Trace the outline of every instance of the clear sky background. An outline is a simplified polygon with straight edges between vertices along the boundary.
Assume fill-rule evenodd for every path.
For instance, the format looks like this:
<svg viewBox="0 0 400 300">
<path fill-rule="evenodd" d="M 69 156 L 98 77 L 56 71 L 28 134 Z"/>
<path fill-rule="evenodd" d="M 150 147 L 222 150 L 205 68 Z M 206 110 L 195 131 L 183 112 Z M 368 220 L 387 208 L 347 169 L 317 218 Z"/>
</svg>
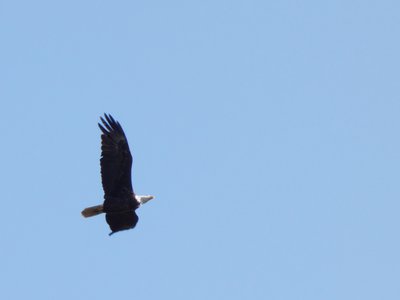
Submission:
<svg viewBox="0 0 400 300">
<path fill-rule="evenodd" d="M 213 300 L 260 299 L 287 300 L 400 299 L 400 185 L 400 98 L 399 94 L 400 64 L 400 1 L 293 1 L 210 0 L 198 1 L 38 1 L 0 1 L 0 124 L 1 128 L 0 173 L 1 200 L 0 299 L 114 299 Z M 100 132 L 96 124 L 103 112 L 111 113 L 124 126 L 134 157 L 133 180 L 135 191 L 140 194 L 154 194 L 157 198 L 138 210 L 140 220 L 136 229 L 108 236 L 110 231 L 103 216 L 85 220 L 79 213 L 85 207 L 101 203 L 103 195 L 99 174 Z"/>
</svg>

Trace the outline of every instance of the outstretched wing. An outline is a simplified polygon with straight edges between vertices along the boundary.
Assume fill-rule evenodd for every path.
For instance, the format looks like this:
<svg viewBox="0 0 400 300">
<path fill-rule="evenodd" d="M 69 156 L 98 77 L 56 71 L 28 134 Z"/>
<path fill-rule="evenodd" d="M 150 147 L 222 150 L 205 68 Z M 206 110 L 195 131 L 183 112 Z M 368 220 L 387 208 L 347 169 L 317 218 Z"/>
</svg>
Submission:
<svg viewBox="0 0 400 300">
<path fill-rule="evenodd" d="M 131 180 L 131 174 L 132 158 L 127 140 L 121 125 L 117 122 L 114 119 L 111 115 L 104 114 L 105 119 L 100 117 L 102 124 L 98 124 L 102 132 L 101 139 L 101 148 L 102 152 L 100 161 L 101 167 L 102 184 L 106 196 L 116 196 L 114 197 L 125 195 L 128 193 L 133 193 L 133 190 Z"/>
</svg>

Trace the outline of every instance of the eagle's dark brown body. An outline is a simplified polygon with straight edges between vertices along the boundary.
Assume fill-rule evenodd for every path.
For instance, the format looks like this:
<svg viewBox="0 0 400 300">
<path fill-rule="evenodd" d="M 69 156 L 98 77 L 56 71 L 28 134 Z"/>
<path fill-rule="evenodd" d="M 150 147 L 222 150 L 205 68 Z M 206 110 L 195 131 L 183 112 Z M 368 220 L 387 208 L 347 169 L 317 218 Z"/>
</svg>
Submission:
<svg viewBox="0 0 400 300">
<path fill-rule="evenodd" d="M 134 228 L 138 221 L 138 217 L 134 211 L 139 207 L 139 203 L 136 200 L 133 195 L 130 197 L 114 197 L 105 195 L 105 199 L 103 205 L 103 210 L 106 214 L 106 220 L 110 227 L 112 233 L 123 230 Z"/>
</svg>

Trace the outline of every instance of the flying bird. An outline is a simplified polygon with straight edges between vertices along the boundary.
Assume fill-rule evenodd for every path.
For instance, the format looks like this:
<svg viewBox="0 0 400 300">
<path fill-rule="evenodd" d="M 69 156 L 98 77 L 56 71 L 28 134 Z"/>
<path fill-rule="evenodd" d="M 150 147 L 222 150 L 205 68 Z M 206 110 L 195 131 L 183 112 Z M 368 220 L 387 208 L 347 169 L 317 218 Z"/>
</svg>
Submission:
<svg viewBox="0 0 400 300">
<path fill-rule="evenodd" d="M 120 124 L 109 114 L 104 114 L 104 118 L 100 117 L 102 124 L 98 123 L 99 127 L 102 132 L 101 137 L 101 149 L 102 151 L 100 160 L 102 184 L 104 192 L 104 200 L 103 204 L 85 208 L 81 213 L 85 218 L 95 216 L 102 213 L 106 214 L 106 220 L 111 230 L 110 236 L 119 231 L 131 229 L 135 227 L 138 221 L 138 217 L 135 211 L 142 205 L 154 198 L 152 195 L 135 195 L 131 181 L 131 177 L 132 157 L 126 136 Z"/>
</svg>

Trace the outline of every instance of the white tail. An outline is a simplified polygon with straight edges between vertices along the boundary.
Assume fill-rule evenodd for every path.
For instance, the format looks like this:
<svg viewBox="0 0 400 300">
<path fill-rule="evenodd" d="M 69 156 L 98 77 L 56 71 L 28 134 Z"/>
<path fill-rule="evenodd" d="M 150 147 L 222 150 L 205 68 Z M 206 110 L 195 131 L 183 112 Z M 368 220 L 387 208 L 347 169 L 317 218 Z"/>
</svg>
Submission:
<svg viewBox="0 0 400 300">
<path fill-rule="evenodd" d="M 98 205 L 94 206 L 86 208 L 81 212 L 82 214 L 85 218 L 95 216 L 99 214 L 103 213 L 103 205 Z"/>
</svg>

